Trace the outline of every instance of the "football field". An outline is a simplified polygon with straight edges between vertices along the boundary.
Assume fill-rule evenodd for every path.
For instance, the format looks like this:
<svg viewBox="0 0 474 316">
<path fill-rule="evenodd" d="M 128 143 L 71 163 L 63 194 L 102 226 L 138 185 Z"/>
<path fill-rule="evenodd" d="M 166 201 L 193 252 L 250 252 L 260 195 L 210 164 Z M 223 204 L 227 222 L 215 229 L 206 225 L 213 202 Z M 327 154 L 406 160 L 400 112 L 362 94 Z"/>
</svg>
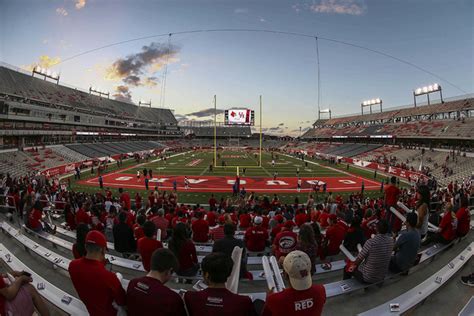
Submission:
<svg viewBox="0 0 474 316">
<path fill-rule="evenodd" d="M 313 190 L 315 186 L 321 189 L 326 186 L 327 191 L 360 191 L 363 181 L 366 190 L 377 190 L 381 187 L 379 182 L 353 175 L 329 166 L 325 166 L 313 161 L 304 161 L 299 158 L 279 153 L 262 152 L 262 166 L 258 166 L 259 162 L 258 152 L 227 150 L 218 152 L 217 166 L 213 166 L 213 158 L 214 154 L 212 150 L 202 150 L 173 154 L 165 160 L 156 159 L 147 163 L 142 163 L 107 174 L 103 176 L 104 186 L 117 188 L 119 187 L 142 190 L 146 190 L 145 183 L 144 169 L 147 169 L 148 184 L 150 190 L 156 188 L 170 190 L 176 187 L 177 191 L 188 192 L 231 192 L 238 173 L 240 180 L 240 188 L 244 187 L 248 192 L 252 191 L 262 193 L 284 193 L 309 192 Z M 94 177 L 80 182 L 91 186 L 98 186 L 98 178 Z M 185 176 L 188 180 L 188 186 L 185 186 Z M 298 178 L 301 185 L 298 190 Z M 150 169 L 153 176 L 149 176 Z"/>
</svg>

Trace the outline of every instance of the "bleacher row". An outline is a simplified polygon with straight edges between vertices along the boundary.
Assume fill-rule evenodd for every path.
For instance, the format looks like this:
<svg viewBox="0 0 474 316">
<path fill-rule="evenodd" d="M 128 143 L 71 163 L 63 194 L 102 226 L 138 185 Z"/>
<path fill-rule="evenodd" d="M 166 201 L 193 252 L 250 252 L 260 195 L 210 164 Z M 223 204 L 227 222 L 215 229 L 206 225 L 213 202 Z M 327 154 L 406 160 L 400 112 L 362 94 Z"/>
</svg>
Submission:
<svg viewBox="0 0 474 316">
<path fill-rule="evenodd" d="M 59 269 L 67 275 L 67 270 L 70 262 L 72 243 L 64 238 L 74 239 L 73 233 L 58 227 L 58 233 L 64 237 L 50 235 L 44 232 L 40 234 L 27 230 L 24 226 L 18 229 L 5 222 L 1 222 L 0 227 L 3 232 L 28 252 L 41 258 L 45 261 L 54 269 Z M 471 257 L 474 253 L 474 242 L 471 242 L 463 251 L 437 272 L 429 277 L 423 282 L 404 294 L 363 313 L 362 315 L 394 315 L 389 306 L 395 303 L 400 306 L 400 313 L 405 312 L 428 297 L 432 293 L 449 280 Z M 52 284 L 35 271 L 34 267 L 29 266 L 14 256 L 4 245 L 0 244 L 0 257 L 12 270 L 27 271 L 32 273 L 35 285 L 42 282 L 45 288 L 39 292 L 44 298 L 61 310 L 71 315 L 87 315 L 86 307 L 72 294 L 66 292 Z M 363 284 L 354 279 L 324 283 L 328 298 L 351 293 L 374 285 Z M 462 240 L 458 239 L 447 245 L 435 244 L 421 251 L 418 265 L 410 269 L 410 274 L 421 269 L 422 264 L 431 262 L 444 251 Z M 117 272 L 120 268 L 133 272 L 144 274 L 141 262 L 123 258 L 113 255 L 108 255 L 107 259 Z M 334 261 L 332 271 L 325 271 L 318 265 L 315 280 L 319 275 L 317 274 L 342 270 L 345 264 L 344 260 Z M 265 300 L 266 292 L 244 293 L 254 300 L 260 299 Z M 248 257 L 248 265 L 261 265 L 261 258 L 254 254 Z M 264 281 L 263 271 L 253 271 L 254 281 Z M 197 247 L 197 251 L 203 254 L 211 251 L 210 245 L 202 245 Z M 401 275 L 388 275 L 385 280 L 396 281 L 403 278 Z M 129 279 L 122 278 L 121 282 L 125 289 L 128 285 Z M 53 249 L 44 245 L 47 244 L 53 245 Z M 109 249 L 113 249 L 113 244 L 109 243 Z M 194 280 L 203 278 L 199 274 Z M 203 260 L 201 255 L 198 260 Z"/>
<path fill-rule="evenodd" d="M 115 142 L 101 143 L 79 144 L 68 144 L 64 146 L 75 151 L 85 156 L 92 158 L 108 156 L 119 154 L 123 154 L 136 152 L 156 149 L 163 148 L 163 145 L 157 142 L 151 141 L 136 141 L 132 142 Z"/>
<path fill-rule="evenodd" d="M 42 80 L 8 68 L 0 66 L 0 82 L 1 92 L 7 94 L 24 97 L 33 100 L 37 100 L 45 102 L 66 105 L 78 109 L 82 109 L 92 111 L 106 115 L 134 119 L 138 119 L 151 122 L 160 122 L 164 125 L 176 125 L 177 121 L 170 109 L 140 107 L 133 104 L 105 98 L 89 94 L 82 91 Z"/>
</svg>

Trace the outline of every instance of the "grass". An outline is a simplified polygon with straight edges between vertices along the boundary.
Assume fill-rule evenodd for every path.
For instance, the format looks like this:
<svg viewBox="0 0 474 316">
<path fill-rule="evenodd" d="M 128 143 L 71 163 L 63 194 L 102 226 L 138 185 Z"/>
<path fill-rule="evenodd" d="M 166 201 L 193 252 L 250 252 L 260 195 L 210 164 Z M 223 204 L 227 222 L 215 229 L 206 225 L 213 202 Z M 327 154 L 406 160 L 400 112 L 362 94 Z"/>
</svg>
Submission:
<svg viewBox="0 0 474 316">
<path fill-rule="evenodd" d="M 346 165 L 331 165 L 326 162 L 318 160 L 308 160 L 318 164 L 308 163 L 306 167 L 304 162 L 298 158 L 279 154 L 274 155 L 275 167 L 272 167 L 272 158 L 271 153 L 267 152 L 262 153 L 262 167 L 258 167 L 258 158 L 254 154 L 240 151 L 229 151 L 221 152 L 217 165 L 221 165 L 222 160 L 226 161 L 228 167 L 214 167 L 212 172 L 209 168 L 213 161 L 213 151 L 204 151 L 200 152 L 190 152 L 181 154 L 163 161 L 154 161 L 135 167 L 136 163 L 133 159 L 125 161 L 120 169 L 132 167 L 120 173 L 136 175 L 137 171 L 142 171 L 145 167 L 153 170 L 153 176 L 157 177 L 165 175 L 185 175 L 190 176 L 203 175 L 226 176 L 236 176 L 237 166 L 247 166 L 245 176 L 262 177 L 271 177 L 276 171 L 279 177 L 296 177 L 298 167 L 300 177 L 316 177 L 320 176 L 331 177 L 343 177 L 345 172 L 373 180 L 374 172 L 360 169 L 351 166 L 347 172 Z M 189 192 L 178 192 L 178 199 L 179 203 L 194 203 L 207 204 L 211 193 Z M 293 203 L 297 196 L 301 204 L 307 201 L 308 193 L 298 193 L 281 193 L 277 195 L 283 203 Z M 80 184 L 71 176 L 71 186 L 74 190 L 92 193 L 99 192 L 100 188 Z M 136 192 L 140 193 L 145 200 L 146 196 L 145 189 L 127 189 L 133 198 Z M 373 198 L 380 197 L 382 193 L 378 191 L 366 191 L 365 196 Z M 81 181 L 98 175 L 87 172 L 83 172 Z M 116 164 L 110 164 L 106 173 L 118 171 Z M 214 193 L 217 199 L 229 197 L 230 193 Z M 325 196 L 320 192 L 315 199 L 319 201 L 324 200 Z M 386 176 L 378 174 L 376 180 L 380 181 L 386 180 Z M 336 194 L 346 197 L 353 192 L 340 192 Z M 119 189 L 111 188 L 112 192 L 117 195 Z M 244 168 L 239 167 L 240 175 Z M 273 194 L 267 194 L 271 199 Z M 260 197 L 266 194 L 258 194 Z M 326 166 L 334 169 L 327 169 Z"/>
</svg>

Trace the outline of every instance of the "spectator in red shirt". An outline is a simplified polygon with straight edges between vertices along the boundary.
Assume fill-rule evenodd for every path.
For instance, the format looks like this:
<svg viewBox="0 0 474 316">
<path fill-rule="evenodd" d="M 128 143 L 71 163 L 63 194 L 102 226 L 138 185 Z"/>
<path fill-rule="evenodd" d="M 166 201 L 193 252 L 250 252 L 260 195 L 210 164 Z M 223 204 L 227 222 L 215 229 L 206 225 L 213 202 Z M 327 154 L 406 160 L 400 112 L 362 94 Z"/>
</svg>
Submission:
<svg viewBox="0 0 474 316">
<path fill-rule="evenodd" d="M 156 228 L 161 230 L 161 239 L 162 241 L 166 239 L 168 235 L 168 234 L 167 230 L 169 226 L 169 222 L 164 216 L 164 209 L 160 208 L 157 212 L 157 216 L 154 217 L 150 220 L 155 224 Z"/>
<path fill-rule="evenodd" d="M 131 201 L 129 193 L 125 191 L 121 188 L 119 188 L 120 200 L 121 205 L 128 210 L 131 209 Z"/>
<path fill-rule="evenodd" d="M 127 289 L 127 311 L 129 316 L 187 316 L 183 301 L 179 295 L 165 285 L 172 277 L 173 273 L 178 267 L 178 260 L 170 250 L 166 249 L 159 249 L 154 251 L 151 257 L 151 270 L 146 276 L 133 279 L 130 282 Z"/>
<path fill-rule="evenodd" d="M 247 229 L 251 224 L 251 217 L 246 210 L 241 214 L 240 213 L 239 220 L 239 227 L 242 229 Z"/>
<path fill-rule="evenodd" d="M 146 221 L 143 226 L 144 237 L 139 239 L 137 245 L 137 249 L 142 259 L 143 266 L 146 272 L 150 272 L 150 264 L 152 255 L 155 250 L 163 247 L 162 243 L 156 239 L 156 233 L 157 229 L 153 222 L 149 221 Z"/>
<path fill-rule="evenodd" d="M 119 308 L 125 306 L 126 300 L 126 295 L 119 280 L 116 275 L 105 268 L 106 237 L 98 231 L 90 231 L 86 237 L 86 256 L 82 258 L 73 260 L 70 264 L 68 269 L 72 282 L 79 297 L 86 306 L 88 311 L 91 316 L 113 316 L 117 315 L 117 310 L 113 305 L 114 301 Z"/>
<path fill-rule="evenodd" d="M 244 240 L 247 248 L 250 251 L 256 252 L 260 252 L 264 251 L 267 245 L 268 241 L 268 233 L 266 229 L 262 227 L 263 218 L 257 215 L 254 219 L 254 226 L 247 229 L 247 230 L 244 236 Z"/>
<path fill-rule="evenodd" d="M 67 203 L 64 208 L 64 215 L 67 226 L 70 230 L 75 230 L 77 225 L 76 223 L 75 214 L 72 209 L 70 204 L 68 203 Z"/>
<path fill-rule="evenodd" d="M 277 234 L 274 240 L 272 248 L 276 258 L 279 260 L 283 255 L 283 257 L 292 251 L 296 249 L 297 241 L 298 237 L 296 233 L 292 231 L 293 227 L 293 221 L 286 221 L 281 232 Z"/>
<path fill-rule="evenodd" d="M 217 222 L 216 224 L 217 217 L 216 212 L 212 209 L 206 214 L 206 218 L 205 218 L 209 225 L 209 227 L 213 227 L 216 226 Z"/>
<path fill-rule="evenodd" d="M 135 240 L 139 241 L 138 240 L 145 236 L 144 233 L 143 225 L 145 224 L 146 218 L 144 215 L 139 215 L 137 218 L 136 222 L 133 226 L 133 231 Z"/>
<path fill-rule="evenodd" d="M 445 211 L 440 223 L 439 227 L 437 232 L 433 233 L 428 233 L 428 238 L 421 244 L 426 245 L 432 242 L 436 242 L 444 244 L 447 244 L 456 238 L 457 224 L 457 220 L 456 215 L 453 211 L 453 206 L 451 203 L 447 203 L 445 207 Z"/>
<path fill-rule="evenodd" d="M 271 294 L 267 297 L 262 316 L 286 316 L 290 315 L 307 316 L 316 316 L 321 315 L 326 299 L 326 293 L 323 285 L 312 285 L 311 268 L 311 261 L 307 254 L 301 251 L 296 250 L 288 254 L 285 258 L 283 265 L 285 276 L 289 281 L 290 287 L 278 293 Z"/>
<path fill-rule="evenodd" d="M 305 210 L 300 210 L 296 216 L 295 217 L 295 221 L 297 226 L 299 227 L 309 221 L 309 216 L 307 215 Z"/>
<path fill-rule="evenodd" d="M 279 233 L 280 233 L 284 226 L 284 217 L 280 214 L 278 214 L 274 216 L 274 221 L 275 219 L 276 224 L 271 231 L 270 237 L 274 239 Z"/>
<path fill-rule="evenodd" d="M 76 235 L 76 242 L 73 244 L 72 249 L 74 259 L 78 259 L 85 256 L 86 255 L 85 242 L 86 235 L 88 234 L 89 230 L 89 229 L 88 225 L 82 223 L 77 226 Z"/>
<path fill-rule="evenodd" d="M 196 249 L 194 244 L 187 236 L 187 231 L 186 224 L 182 223 L 177 223 L 175 227 L 171 238 L 169 242 L 169 249 L 177 256 L 179 263 L 179 270 L 175 272 L 181 276 L 190 277 L 196 275 L 199 269 L 198 258 L 197 260 Z"/>
<path fill-rule="evenodd" d="M 79 202 L 78 205 L 78 210 L 76 213 L 76 225 L 83 223 L 89 225 L 91 224 L 91 219 L 89 214 L 83 209 L 83 205 L 82 202 Z"/>
<path fill-rule="evenodd" d="M 194 242 L 207 242 L 209 238 L 209 225 L 207 221 L 203 219 L 204 215 L 204 213 L 200 211 L 199 210 L 196 214 L 197 220 L 194 221 L 191 226 L 192 226 L 192 238 Z"/>
<path fill-rule="evenodd" d="M 208 202 L 210 207 L 210 210 L 213 211 L 216 209 L 217 200 L 215 199 L 214 194 L 211 194 L 211 196 Z"/>
<path fill-rule="evenodd" d="M 385 200 L 385 207 L 387 211 L 386 214 L 387 220 L 389 224 L 390 230 L 392 230 L 399 220 L 390 210 L 391 207 L 396 207 L 401 192 L 397 186 L 396 185 L 396 180 L 397 180 L 395 176 L 392 176 L 390 180 L 390 185 L 387 185 L 384 190 Z"/>
<path fill-rule="evenodd" d="M 460 203 L 460 207 L 457 211 L 456 213 L 457 223 L 457 236 L 460 237 L 466 236 L 470 229 L 470 214 L 468 208 L 468 199 L 465 195 L 461 197 Z"/>
<path fill-rule="evenodd" d="M 0 275 L 0 315 L 33 315 L 36 309 L 41 316 L 49 316 L 50 314 L 48 308 L 37 290 L 30 284 L 32 281 L 32 277 L 27 275 L 23 272 L 13 271 L 9 273 L 16 279 L 8 284 L 4 282 L 4 278 L 8 278 L 7 275 Z"/>
<path fill-rule="evenodd" d="M 219 316 L 223 315 L 242 316 L 257 316 L 252 302 L 249 296 L 235 294 L 229 291 L 225 286 L 225 284 L 232 271 L 233 263 L 232 259 L 228 256 L 222 253 L 211 253 L 204 258 L 202 262 L 202 268 L 204 280 L 208 287 L 207 289 L 196 292 L 187 291 L 184 296 L 185 303 L 190 316 Z"/>
<path fill-rule="evenodd" d="M 223 215 L 218 218 L 218 224 L 219 226 L 211 230 L 210 236 L 213 241 L 216 241 L 221 239 L 225 237 L 224 230 L 225 218 Z"/>
<path fill-rule="evenodd" d="M 135 197 L 135 206 L 137 211 L 141 209 L 142 205 L 142 198 L 140 194 L 138 193 L 140 192 L 136 192 Z"/>
<path fill-rule="evenodd" d="M 346 232 L 342 226 L 337 223 L 337 216 L 334 214 L 329 214 L 329 222 L 330 226 L 326 229 L 326 237 L 323 246 L 325 256 L 330 256 L 338 254 L 340 250 L 339 247 L 344 240 Z"/>
<path fill-rule="evenodd" d="M 37 200 L 34 204 L 32 209 L 28 217 L 28 223 L 27 227 L 32 230 L 36 232 L 40 232 L 44 230 L 53 234 L 57 233 L 56 232 L 56 226 L 52 229 L 48 224 L 48 223 L 42 221 L 43 212 L 42 211 L 42 207 L 40 201 Z"/>
</svg>

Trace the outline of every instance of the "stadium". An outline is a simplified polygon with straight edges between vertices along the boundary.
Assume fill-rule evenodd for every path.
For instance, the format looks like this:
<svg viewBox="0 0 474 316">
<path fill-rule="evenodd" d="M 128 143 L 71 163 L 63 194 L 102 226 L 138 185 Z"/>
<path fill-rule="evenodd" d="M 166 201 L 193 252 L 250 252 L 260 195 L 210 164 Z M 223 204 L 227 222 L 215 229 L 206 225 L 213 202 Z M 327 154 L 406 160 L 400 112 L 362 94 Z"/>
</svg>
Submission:
<svg viewBox="0 0 474 316">
<path fill-rule="evenodd" d="M 437 50 L 438 36 L 415 32 L 435 22 L 407 18 L 404 28 L 379 16 L 403 19 L 404 11 L 362 0 L 301 1 L 272 4 L 267 12 L 256 4 L 176 4 L 144 1 L 142 9 L 136 3 L 76 0 L 68 4 L 20 2 L 0 1 L 0 9 L 9 26 L 0 32 L 0 264 L 0 315 L 426 315 L 474 315 L 474 250 L 474 117 L 472 29 L 459 28 L 459 37 L 450 37 L 452 51 Z M 472 13 L 473 4 L 457 1 L 430 8 L 454 24 Z M 10 25 L 29 22 L 19 13 L 24 9 L 38 20 L 38 30 Z M 380 34 L 373 27 L 378 20 L 394 42 L 372 42 Z M 106 13 L 119 12 L 130 27 L 119 23 Z M 37 46 L 38 39 L 21 38 L 31 33 L 46 38 Z M 425 18 L 428 13 L 418 7 L 412 9 Z M 112 25 L 102 29 L 101 19 Z M 407 35 L 412 32 L 420 35 L 416 40 Z M 153 11 L 164 21 L 155 21 Z M 410 52 L 407 41 L 417 48 Z M 203 19 L 195 23 L 193 13 Z M 283 23 L 282 16 L 295 25 Z M 220 19 L 213 22 L 214 11 Z"/>
</svg>

